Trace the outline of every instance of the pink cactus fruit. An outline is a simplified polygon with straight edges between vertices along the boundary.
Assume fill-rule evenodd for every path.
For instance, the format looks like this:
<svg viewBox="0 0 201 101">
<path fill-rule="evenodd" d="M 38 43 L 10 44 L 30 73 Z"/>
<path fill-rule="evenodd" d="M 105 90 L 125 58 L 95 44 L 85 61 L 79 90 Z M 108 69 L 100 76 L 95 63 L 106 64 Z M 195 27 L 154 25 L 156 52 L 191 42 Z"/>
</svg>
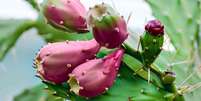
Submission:
<svg viewBox="0 0 201 101">
<path fill-rule="evenodd" d="M 145 30 L 151 34 L 152 35 L 156 36 L 160 35 L 164 35 L 164 24 L 163 26 L 159 20 L 152 20 L 150 21 L 149 21 L 145 27 Z"/>
<path fill-rule="evenodd" d="M 86 13 L 87 13 L 85 8 L 80 1 L 81 0 L 46 0 L 45 4 L 44 2 L 44 7 L 43 11 L 46 18 L 48 22 L 52 25 L 57 28 L 63 29 L 69 31 L 85 32 L 89 30 L 87 30 L 87 25 L 85 17 L 86 17 Z"/>
<path fill-rule="evenodd" d="M 38 75 L 44 80 L 47 81 L 57 84 L 59 84 L 68 80 L 68 74 L 71 73 L 74 68 L 80 64 L 86 62 L 87 59 L 92 59 L 94 58 L 96 53 L 99 51 L 100 47 L 100 46 L 95 40 L 92 40 L 88 41 L 72 41 L 60 42 L 49 44 L 43 47 L 39 52 L 37 56 L 35 61 L 36 63 Z"/>
<path fill-rule="evenodd" d="M 113 84 L 113 83 L 116 78 L 120 65 L 122 57 L 123 57 L 124 51 L 123 49 L 119 49 L 114 52 L 108 55 L 102 59 L 97 59 L 91 60 L 80 65 L 74 69 L 70 75 L 70 80 L 69 78 L 68 82 L 71 87 L 71 91 L 75 92 L 78 95 L 85 97 L 94 97 L 103 93 L 109 89 Z"/>
<path fill-rule="evenodd" d="M 127 38 L 128 36 L 127 25 L 124 19 L 118 13 L 114 11 L 111 7 L 104 3 L 97 5 L 93 8 L 90 9 L 87 15 L 87 21 L 90 27 L 92 28 L 94 37 L 98 43 L 102 46 L 104 46 L 111 49 L 112 48 L 116 48 L 120 46 Z"/>
</svg>

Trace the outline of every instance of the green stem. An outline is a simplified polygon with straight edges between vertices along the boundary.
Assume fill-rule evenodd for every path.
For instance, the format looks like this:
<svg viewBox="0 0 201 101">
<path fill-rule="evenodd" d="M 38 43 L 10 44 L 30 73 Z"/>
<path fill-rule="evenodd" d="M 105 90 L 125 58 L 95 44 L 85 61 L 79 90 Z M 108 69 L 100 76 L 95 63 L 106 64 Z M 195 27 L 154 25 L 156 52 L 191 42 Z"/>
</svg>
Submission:
<svg viewBox="0 0 201 101">
<path fill-rule="evenodd" d="M 132 46 L 127 45 L 129 44 L 123 43 L 122 47 L 125 49 L 125 53 L 126 53 L 134 57 L 140 61 L 142 61 L 141 54 L 140 52 L 132 48 L 130 47 Z"/>
</svg>

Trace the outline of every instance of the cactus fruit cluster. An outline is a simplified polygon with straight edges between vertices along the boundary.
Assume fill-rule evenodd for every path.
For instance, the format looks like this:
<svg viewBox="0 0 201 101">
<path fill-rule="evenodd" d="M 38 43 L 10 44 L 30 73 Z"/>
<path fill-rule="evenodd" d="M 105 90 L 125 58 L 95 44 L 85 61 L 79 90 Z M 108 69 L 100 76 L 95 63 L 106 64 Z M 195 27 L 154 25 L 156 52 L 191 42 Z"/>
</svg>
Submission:
<svg viewBox="0 0 201 101">
<path fill-rule="evenodd" d="M 101 59 L 96 59 L 95 57 L 100 48 L 100 45 L 93 39 L 94 40 L 86 41 L 72 41 L 58 42 L 46 45 L 39 52 L 35 60 L 35 62 L 37 69 L 37 74 L 44 82 L 48 82 L 54 84 L 61 84 L 67 81 L 71 87 L 72 92 L 73 91 L 77 94 L 86 97 L 93 97 L 98 95 L 102 93 L 110 87 L 111 87 L 117 75 L 123 55 L 124 51 L 123 49 L 117 49 L 116 51 Z"/>
<path fill-rule="evenodd" d="M 46 0 L 44 6 L 44 14 L 47 20 L 54 26 L 60 28 L 66 28 L 75 30 L 75 29 L 79 32 L 82 26 L 81 24 L 87 24 L 88 21 L 88 27 L 92 28 L 95 39 L 87 41 L 68 41 L 51 43 L 41 48 L 37 55 L 35 60 L 35 64 L 37 69 L 37 76 L 41 78 L 44 82 L 48 82 L 52 84 L 61 84 L 67 82 L 71 87 L 70 91 L 72 91 L 76 94 L 80 96 L 87 97 L 94 97 L 99 95 L 103 93 L 112 86 L 116 78 L 124 52 L 124 50 L 120 48 L 122 43 L 127 39 L 128 33 L 126 24 L 123 18 L 118 14 L 110 14 L 109 11 L 113 10 L 111 7 L 103 3 L 104 4 L 97 5 L 89 10 L 86 18 L 84 16 L 86 12 L 78 9 L 84 9 L 79 0 Z M 100 51 L 101 46 L 111 49 L 116 48 L 114 52 L 108 55 L 103 58 L 97 59 L 96 54 Z M 84 19 L 88 19 L 86 23 Z"/>
<path fill-rule="evenodd" d="M 67 32 L 72 31 L 80 33 L 89 31 L 93 39 L 84 41 L 66 41 L 50 43 L 41 48 L 37 54 L 34 63 L 37 72 L 37 76 L 40 77 L 44 84 L 48 85 L 47 89 L 53 92 L 54 95 L 68 100 L 77 101 L 151 101 L 184 101 L 183 93 L 180 93 L 185 89 L 181 88 L 177 88 L 175 84 L 176 77 L 176 73 L 171 70 L 162 70 L 154 63 L 161 53 L 164 42 L 165 26 L 158 20 L 150 20 L 145 26 L 145 30 L 139 41 L 141 45 L 141 50 L 134 49 L 125 42 L 129 35 L 127 24 L 124 18 L 108 4 L 104 3 L 96 5 L 87 11 L 82 3 L 78 0 L 46 0 L 43 4 L 43 14 L 48 23 L 59 30 L 62 29 Z"/>
</svg>

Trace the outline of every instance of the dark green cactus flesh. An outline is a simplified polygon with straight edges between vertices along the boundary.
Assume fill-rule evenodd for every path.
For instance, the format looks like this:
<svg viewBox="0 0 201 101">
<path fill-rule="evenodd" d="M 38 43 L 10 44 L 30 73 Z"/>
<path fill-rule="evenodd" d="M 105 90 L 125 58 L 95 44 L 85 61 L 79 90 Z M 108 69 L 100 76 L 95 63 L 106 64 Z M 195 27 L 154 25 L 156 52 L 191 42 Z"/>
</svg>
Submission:
<svg viewBox="0 0 201 101">
<path fill-rule="evenodd" d="M 142 48 L 142 52 L 143 62 L 147 65 L 149 65 L 153 63 L 156 58 L 157 58 L 160 53 L 161 52 L 164 40 L 164 36 L 162 35 L 156 36 L 152 35 L 148 32 L 145 32 L 143 36 L 142 36 L 140 40 Z"/>
</svg>

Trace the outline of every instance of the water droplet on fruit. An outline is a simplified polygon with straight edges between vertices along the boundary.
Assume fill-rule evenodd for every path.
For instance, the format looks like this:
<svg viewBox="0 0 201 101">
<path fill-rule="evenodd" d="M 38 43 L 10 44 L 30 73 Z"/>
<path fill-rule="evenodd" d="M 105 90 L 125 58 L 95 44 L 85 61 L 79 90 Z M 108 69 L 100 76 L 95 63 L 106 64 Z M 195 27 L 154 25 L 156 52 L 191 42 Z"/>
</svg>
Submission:
<svg viewBox="0 0 201 101">
<path fill-rule="evenodd" d="M 69 68 L 73 66 L 71 64 L 67 64 L 68 69 Z"/>
<path fill-rule="evenodd" d="M 108 88 L 106 86 L 105 90 L 108 91 Z"/>
<path fill-rule="evenodd" d="M 69 40 L 66 40 L 67 45 L 69 42 Z"/>
<path fill-rule="evenodd" d="M 117 32 L 119 32 L 119 28 L 116 27 L 114 30 Z"/>
<path fill-rule="evenodd" d="M 51 5 L 52 8 L 55 8 L 55 5 Z"/>
<path fill-rule="evenodd" d="M 79 87 L 81 91 L 82 90 L 85 89 L 83 87 Z"/>
<path fill-rule="evenodd" d="M 109 45 L 109 43 L 107 43 L 106 42 L 105 47 L 108 47 Z"/>
<path fill-rule="evenodd" d="M 60 21 L 59 24 L 63 25 L 64 23 L 64 21 Z"/>
</svg>

